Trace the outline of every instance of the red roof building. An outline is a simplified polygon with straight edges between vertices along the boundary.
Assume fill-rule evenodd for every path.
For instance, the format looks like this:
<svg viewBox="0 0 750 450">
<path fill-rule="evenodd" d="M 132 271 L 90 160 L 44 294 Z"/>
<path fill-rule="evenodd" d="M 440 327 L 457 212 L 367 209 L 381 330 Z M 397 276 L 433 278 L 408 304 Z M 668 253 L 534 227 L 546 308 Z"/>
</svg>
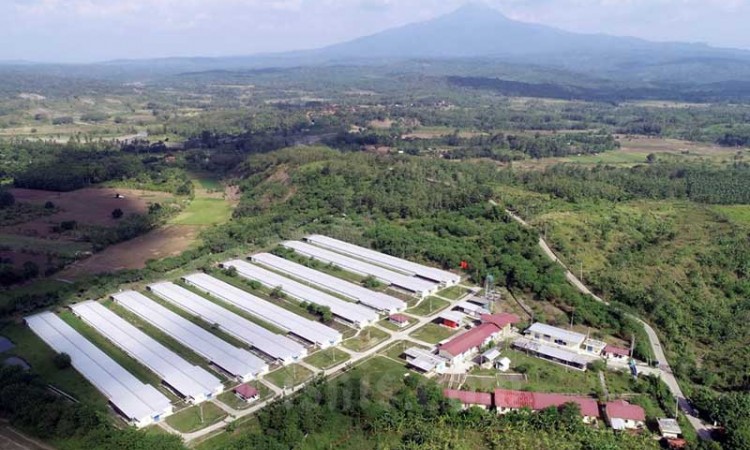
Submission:
<svg viewBox="0 0 750 450">
<path fill-rule="evenodd" d="M 480 317 L 483 322 L 487 323 L 491 323 L 495 325 L 501 329 L 505 328 L 508 324 L 515 324 L 520 322 L 520 318 L 516 315 L 508 313 L 500 313 L 498 314 L 482 314 Z"/>
<path fill-rule="evenodd" d="M 628 357 L 630 355 L 630 351 L 627 349 L 611 345 L 606 345 L 602 353 L 606 356 L 610 355 L 615 357 L 622 358 Z"/>
<path fill-rule="evenodd" d="M 581 415 L 586 423 L 600 417 L 598 405 L 597 401 L 588 397 L 563 394 L 530 392 L 501 389 L 496 389 L 494 393 L 494 403 L 499 413 L 505 413 L 509 411 L 524 408 L 528 408 L 532 410 L 537 411 L 552 407 L 558 408 L 568 403 L 574 403 L 579 406 Z"/>
<path fill-rule="evenodd" d="M 642 427 L 645 421 L 645 411 L 639 406 L 631 404 L 623 400 L 617 400 L 605 404 L 605 413 L 610 424 L 614 428 L 618 429 L 620 426 L 627 429 L 632 429 Z"/>
<path fill-rule="evenodd" d="M 492 405 L 492 394 L 488 393 L 468 391 L 445 389 L 443 392 L 445 397 L 447 398 L 459 400 L 464 406 L 477 406 L 486 409 L 490 408 Z"/>
<path fill-rule="evenodd" d="M 257 389 L 247 384 L 241 384 L 234 389 L 234 393 L 243 399 L 247 401 L 255 400 L 259 397 L 259 393 Z"/>
<path fill-rule="evenodd" d="M 408 324 L 410 320 L 409 317 L 406 316 L 402 314 L 393 314 L 389 316 L 389 320 L 397 324 Z"/>
<path fill-rule="evenodd" d="M 502 330 L 492 323 L 484 323 L 462 334 L 439 346 L 439 354 L 454 358 L 477 350 L 494 336 Z"/>
</svg>

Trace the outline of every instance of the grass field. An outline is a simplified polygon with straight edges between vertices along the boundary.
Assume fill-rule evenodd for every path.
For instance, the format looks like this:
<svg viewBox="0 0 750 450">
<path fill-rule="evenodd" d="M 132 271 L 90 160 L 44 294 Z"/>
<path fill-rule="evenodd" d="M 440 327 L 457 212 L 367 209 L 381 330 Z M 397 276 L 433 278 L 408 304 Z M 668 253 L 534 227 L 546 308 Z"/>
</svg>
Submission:
<svg viewBox="0 0 750 450">
<path fill-rule="evenodd" d="M 750 226 L 750 205 L 714 205 L 710 208 L 718 212 L 725 217 L 732 223 L 743 226 Z"/>
<path fill-rule="evenodd" d="M 405 341 L 401 340 L 395 342 L 379 353 L 395 360 L 402 360 L 401 356 L 406 349 L 413 347 L 419 347 L 417 348 L 427 349 L 427 347 L 421 346 L 409 341 Z"/>
<path fill-rule="evenodd" d="M 83 242 L 76 242 L 61 240 L 42 239 L 16 235 L 4 234 L 0 234 L 0 248 L 16 251 L 26 251 L 58 255 L 71 258 L 82 252 L 88 252 L 92 249 L 91 244 Z"/>
<path fill-rule="evenodd" d="M 188 225 L 207 226 L 222 223 L 226 221 L 230 218 L 232 209 L 230 204 L 222 198 L 196 198 L 169 223 L 180 225 Z"/>
<path fill-rule="evenodd" d="M 457 300 L 465 295 L 470 292 L 469 290 L 460 286 L 452 286 L 437 293 L 442 297 L 447 298 L 453 300 Z"/>
<path fill-rule="evenodd" d="M 306 381 L 312 377 L 312 372 L 306 368 L 295 364 L 293 364 L 288 366 L 282 367 L 272 372 L 265 376 L 264 378 L 280 388 L 291 388 L 301 383 Z"/>
<path fill-rule="evenodd" d="M 428 316 L 448 307 L 450 303 L 444 300 L 437 298 L 433 297 L 429 297 L 423 300 L 422 300 L 420 304 L 406 311 L 412 315 L 424 316 Z"/>
<path fill-rule="evenodd" d="M 385 332 L 373 327 L 368 327 L 361 330 L 357 336 L 347 339 L 343 342 L 343 346 L 351 350 L 358 352 L 364 351 L 374 346 L 387 339 L 390 336 Z"/>
<path fill-rule="evenodd" d="M 331 347 L 327 349 L 318 351 L 312 355 L 304 359 L 305 362 L 313 366 L 324 370 L 342 363 L 350 359 L 350 355 L 347 353 L 335 347 Z"/>
<path fill-rule="evenodd" d="M 420 340 L 431 344 L 435 344 L 457 333 L 458 330 L 452 330 L 444 326 L 433 323 L 429 323 L 409 334 L 410 336 Z"/>
<path fill-rule="evenodd" d="M 229 414 L 211 402 L 204 402 L 202 403 L 185 409 L 171 416 L 167 417 L 165 421 L 171 426 L 177 430 L 183 432 L 192 432 L 204 428 L 222 420 Z"/>
</svg>

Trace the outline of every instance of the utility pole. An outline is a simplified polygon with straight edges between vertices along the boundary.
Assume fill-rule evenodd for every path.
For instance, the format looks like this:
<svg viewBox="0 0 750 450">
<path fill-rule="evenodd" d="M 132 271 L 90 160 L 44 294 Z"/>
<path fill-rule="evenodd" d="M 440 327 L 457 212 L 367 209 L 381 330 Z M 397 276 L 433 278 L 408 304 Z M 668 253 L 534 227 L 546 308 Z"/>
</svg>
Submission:
<svg viewBox="0 0 750 450">
<path fill-rule="evenodd" d="M 580 261 L 580 279 L 581 283 L 584 283 L 583 274 L 583 261 Z"/>
</svg>

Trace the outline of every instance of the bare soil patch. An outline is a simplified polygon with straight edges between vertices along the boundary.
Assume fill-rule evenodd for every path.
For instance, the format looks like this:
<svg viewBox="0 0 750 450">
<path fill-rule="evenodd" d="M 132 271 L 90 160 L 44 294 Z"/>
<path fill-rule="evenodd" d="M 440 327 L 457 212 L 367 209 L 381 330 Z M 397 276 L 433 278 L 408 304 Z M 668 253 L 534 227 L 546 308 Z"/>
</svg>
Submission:
<svg viewBox="0 0 750 450">
<path fill-rule="evenodd" d="M 130 269 L 139 269 L 145 267 L 147 261 L 153 259 L 160 259 L 172 256 L 176 256 L 188 249 L 197 241 L 201 227 L 197 226 L 177 225 L 168 225 L 128 241 L 111 246 L 85 259 L 75 263 L 56 275 L 56 278 L 70 280 L 86 275 Z"/>
<path fill-rule="evenodd" d="M 48 237 L 51 233 L 51 227 L 65 221 L 74 220 L 80 224 L 104 226 L 115 226 L 117 222 L 111 215 L 112 211 L 117 208 L 121 209 L 126 216 L 135 213 L 141 214 L 147 212 L 149 203 L 155 203 L 172 197 L 168 194 L 164 193 L 126 189 L 96 188 L 87 188 L 69 192 L 59 192 L 25 189 L 11 189 L 17 202 L 22 202 L 42 205 L 49 201 L 53 203 L 59 209 L 57 213 L 12 226 L 0 227 L 0 233 L 15 234 L 37 237 Z M 124 198 L 116 198 L 116 194 L 120 194 Z"/>
</svg>

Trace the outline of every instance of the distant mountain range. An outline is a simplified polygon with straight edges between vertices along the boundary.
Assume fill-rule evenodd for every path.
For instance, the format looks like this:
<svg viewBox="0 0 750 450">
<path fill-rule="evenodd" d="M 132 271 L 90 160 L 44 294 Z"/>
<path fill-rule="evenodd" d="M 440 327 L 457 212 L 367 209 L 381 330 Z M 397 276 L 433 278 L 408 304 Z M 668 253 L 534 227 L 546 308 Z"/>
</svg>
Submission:
<svg viewBox="0 0 750 450">
<path fill-rule="evenodd" d="M 511 20 L 499 12 L 481 3 L 470 3 L 449 14 L 427 21 L 407 25 L 320 49 L 261 55 L 211 58 L 169 58 L 146 60 L 121 60 L 75 68 L 67 65 L 65 70 L 87 74 L 158 75 L 221 70 L 241 70 L 306 66 L 356 65 L 400 65 L 416 72 L 421 68 L 415 61 L 429 61 L 450 67 L 461 66 L 462 73 L 445 73 L 441 75 L 495 77 L 507 75 L 509 66 L 522 75 L 531 70 L 547 74 L 546 82 L 558 82 L 557 73 L 564 73 L 567 80 L 581 79 L 586 82 L 630 84 L 638 88 L 660 88 L 664 85 L 685 86 L 728 84 L 734 90 L 738 85 L 744 91 L 750 79 L 750 51 L 717 48 L 702 44 L 674 43 L 658 43 L 630 37 L 619 37 L 601 34 L 579 34 L 541 25 Z M 520 75 L 514 81 L 528 81 Z M 466 70 L 475 66 L 478 71 Z"/>
</svg>

